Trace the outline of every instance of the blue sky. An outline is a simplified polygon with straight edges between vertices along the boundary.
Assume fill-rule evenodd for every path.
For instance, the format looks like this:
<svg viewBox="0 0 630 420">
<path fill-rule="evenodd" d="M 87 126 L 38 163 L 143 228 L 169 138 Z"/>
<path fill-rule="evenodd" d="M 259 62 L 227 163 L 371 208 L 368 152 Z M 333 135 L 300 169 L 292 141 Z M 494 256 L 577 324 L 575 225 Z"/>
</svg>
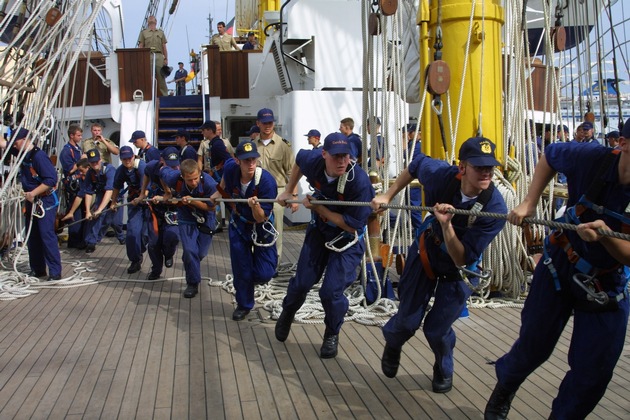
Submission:
<svg viewBox="0 0 630 420">
<path fill-rule="evenodd" d="M 180 0 L 177 11 L 165 24 L 163 28 L 168 38 L 169 65 L 174 66 L 179 60 L 188 63 L 189 52 L 191 48 L 200 51 L 200 45 L 208 42 L 209 25 L 208 18 L 211 13 L 213 20 L 213 30 L 216 34 L 216 24 L 220 21 L 229 22 L 234 16 L 234 0 Z M 142 26 L 149 1 L 137 0 L 122 0 L 124 21 L 125 43 L 125 48 L 132 48 L 136 46 L 137 39 Z M 162 12 L 157 13 L 158 24 L 161 18 Z M 171 1 L 167 1 L 168 7 L 170 7 Z"/>
</svg>

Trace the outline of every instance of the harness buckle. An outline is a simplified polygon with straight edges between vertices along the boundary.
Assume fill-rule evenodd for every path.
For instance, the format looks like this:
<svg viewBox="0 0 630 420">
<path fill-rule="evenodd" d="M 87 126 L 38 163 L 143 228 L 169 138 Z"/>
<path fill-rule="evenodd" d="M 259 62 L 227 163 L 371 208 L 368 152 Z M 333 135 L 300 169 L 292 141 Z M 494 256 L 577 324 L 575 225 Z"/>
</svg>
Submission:
<svg viewBox="0 0 630 420">
<path fill-rule="evenodd" d="M 256 226 L 256 224 L 253 226 L 251 238 L 255 246 L 264 247 L 269 247 L 273 246 L 276 242 L 279 235 L 278 231 L 275 228 L 273 224 L 268 220 L 261 224 L 261 227 L 264 231 L 272 236 L 271 242 L 267 243 L 259 242 L 257 241 L 258 237 Z"/>
<path fill-rule="evenodd" d="M 461 277 L 468 287 L 473 291 L 477 292 L 482 290 L 489 286 L 491 281 L 492 273 L 492 269 L 485 269 L 480 272 L 473 271 L 464 266 L 457 266 Z M 468 278 L 469 277 L 476 277 L 480 279 L 478 286 L 473 285 Z"/>
<path fill-rule="evenodd" d="M 41 199 L 37 199 L 33 204 L 32 213 L 33 217 L 42 218 L 45 216 L 46 211 L 44 207 L 43 203 Z"/>
<path fill-rule="evenodd" d="M 599 282 L 596 277 L 596 272 L 589 276 L 589 275 L 582 273 L 575 273 L 572 278 L 575 283 L 582 289 L 586 292 L 587 296 L 587 300 L 602 305 L 606 305 L 609 301 L 610 298 L 606 292 L 602 290 L 598 291 L 595 291 Z"/>
<path fill-rule="evenodd" d="M 348 249 L 359 241 L 359 236 L 355 230 L 353 238 L 348 243 L 343 246 L 339 248 L 336 245 L 336 243 L 344 239 L 348 239 L 351 234 L 343 230 L 338 236 L 331 240 L 325 243 L 325 247 L 330 250 L 337 252 L 342 252 Z"/>
<path fill-rule="evenodd" d="M 168 225 L 178 225 L 177 214 L 177 212 L 171 211 L 166 211 L 164 214 L 164 219 Z"/>
</svg>

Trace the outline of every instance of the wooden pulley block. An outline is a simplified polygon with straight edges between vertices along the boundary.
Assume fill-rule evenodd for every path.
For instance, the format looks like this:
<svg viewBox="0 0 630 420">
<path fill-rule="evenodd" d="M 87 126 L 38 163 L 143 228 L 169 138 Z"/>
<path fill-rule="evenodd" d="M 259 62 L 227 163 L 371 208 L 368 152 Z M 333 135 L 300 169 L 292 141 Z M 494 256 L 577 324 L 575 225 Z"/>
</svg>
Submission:
<svg viewBox="0 0 630 420">
<path fill-rule="evenodd" d="M 398 6 L 398 0 L 380 0 L 380 8 L 382 13 L 386 16 L 390 16 L 396 13 Z"/>
<path fill-rule="evenodd" d="M 437 60 L 428 65 L 427 69 L 428 91 L 434 95 L 442 95 L 448 91 L 450 83 L 450 69 L 447 63 L 442 60 Z"/>
<path fill-rule="evenodd" d="M 52 7 L 47 13 L 45 17 L 45 21 L 48 26 L 52 27 L 61 19 L 62 15 L 61 11 L 59 9 Z"/>
<path fill-rule="evenodd" d="M 397 254 L 395 263 L 396 265 L 396 271 L 398 275 L 402 275 L 402 274 L 404 270 L 405 262 L 405 258 L 403 254 Z"/>
<path fill-rule="evenodd" d="M 593 112 L 586 112 L 584 116 L 584 122 L 589 122 L 594 123 L 595 121 L 595 116 Z"/>
<path fill-rule="evenodd" d="M 377 36 L 380 35 L 381 31 L 380 24 L 380 15 L 377 13 L 372 13 L 369 15 L 368 22 L 368 33 L 373 36 Z"/>
<path fill-rule="evenodd" d="M 552 28 L 551 33 L 555 52 L 560 52 L 565 50 L 566 46 L 566 31 L 563 26 L 560 26 Z"/>
</svg>

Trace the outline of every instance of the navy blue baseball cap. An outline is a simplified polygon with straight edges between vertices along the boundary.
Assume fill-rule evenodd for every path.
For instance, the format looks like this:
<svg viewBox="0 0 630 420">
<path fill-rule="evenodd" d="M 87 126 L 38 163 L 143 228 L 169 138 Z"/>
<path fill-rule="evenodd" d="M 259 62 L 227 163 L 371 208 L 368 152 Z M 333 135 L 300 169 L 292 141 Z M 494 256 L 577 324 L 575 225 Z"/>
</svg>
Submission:
<svg viewBox="0 0 630 420">
<path fill-rule="evenodd" d="M 321 137 L 321 133 L 318 130 L 312 129 L 304 136 L 311 137 Z"/>
<path fill-rule="evenodd" d="M 610 131 L 606 136 L 606 138 L 613 138 L 617 139 L 621 136 L 620 135 L 619 131 Z"/>
<path fill-rule="evenodd" d="M 29 132 L 27 129 L 23 128 L 19 128 L 16 135 L 15 136 L 15 140 L 19 140 L 28 137 L 29 133 Z"/>
<path fill-rule="evenodd" d="M 100 151 L 99 153 L 98 149 L 92 149 L 87 152 L 87 156 L 88 162 L 93 163 L 98 162 L 100 159 Z"/>
<path fill-rule="evenodd" d="M 351 154 L 350 144 L 347 137 L 344 134 L 337 132 L 329 134 L 325 139 L 323 149 L 332 155 L 343 154 Z"/>
<path fill-rule="evenodd" d="M 138 130 L 133 132 L 130 140 L 128 141 L 132 143 L 139 139 L 144 138 L 146 138 L 144 131 Z"/>
<path fill-rule="evenodd" d="M 180 156 L 178 150 L 174 147 L 166 147 L 162 152 L 162 157 L 164 160 L 167 166 L 171 167 L 175 167 L 179 166 L 180 162 Z"/>
<path fill-rule="evenodd" d="M 260 133 L 260 128 L 256 125 L 254 125 L 250 127 L 249 132 L 248 130 L 245 134 L 249 136 L 250 135 L 254 133 Z"/>
<path fill-rule="evenodd" d="M 134 155 L 134 153 L 131 147 L 127 146 L 124 146 L 120 148 L 119 155 L 120 159 L 125 159 L 132 158 Z"/>
<path fill-rule="evenodd" d="M 500 162 L 498 162 L 495 156 L 495 151 L 496 147 L 494 143 L 488 139 L 483 137 L 473 137 L 465 141 L 461 146 L 459 152 L 459 160 L 467 162 L 474 166 L 482 167 L 483 166 L 500 166 Z"/>
<path fill-rule="evenodd" d="M 209 121 L 205 121 L 200 127 L 200 129 L 209 129 L 213 131 L 214 132 L 216 132 L 216 124 L 214 121 L 210 120 Z"/>
<path fill-rule="evenodd" d="M 405 130 L 408 133 L 415 133 L 416 129 L 417 129 L 417 125 L 414 123 L 410 123 L 406 125 Z"/>
<path fill-rule="evenodd" d="M 251 141 L 245 141 L 240 143 L 237 147 L 235 151 L 235 155 L 239 160 L 251 158 L 257 158 L 261 156 L 257 151 L 257 147 L 255 143 Z"/>
<path fill-rule="evenodd" d="M 259 110 L 257 116 L 257 120 L 261 122 L 262 123 L 266 123 L 273 122 L 274 120 L 274 115 L 272 110 L 267 108 L 262 108 L 264 109 Z"/>
<path fill-rule="evenodd" d="M 178 129 L 178 131 L 171 137 L 183 137 L 187 139 L 185 140 L 190 140 L 190 136 L 187 130 L 183 129 Z"/>
<path fill-rule="evenodd" d="M 582 126 L 581 124 L 583 130 L 590 130 L 594 128 L 592 123 L 588 121 L 584 122 L 583 121 Z"/>
</svg>

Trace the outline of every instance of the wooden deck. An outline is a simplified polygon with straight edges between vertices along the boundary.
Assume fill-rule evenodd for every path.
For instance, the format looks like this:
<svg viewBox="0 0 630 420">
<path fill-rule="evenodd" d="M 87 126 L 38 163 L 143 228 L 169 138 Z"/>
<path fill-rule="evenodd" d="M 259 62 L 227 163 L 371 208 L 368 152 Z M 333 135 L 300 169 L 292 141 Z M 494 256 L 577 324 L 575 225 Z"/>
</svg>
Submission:
<svg viewBox="0 0 630 420">
<path fill-rule="evenodd" d="M 106 282 L 88 286 L 42 289 L 37 295 L 0 303 L 0 419 L 94 418 L 292 419 L 345 418 L 479 419 L 495 382 L 494 367 L 486 363 L 504 354 L 516 338 L 520 323 L 519 309 L 470 309 L 470 316 L 455 323 L 458 336 L 454 389 L 447 394 L 433 394 L 431 387 L 433 357 L 421 332 L 404 347 L 400 371 L 396 379 L 388 379 L 379 371 L 383 340 L 380 328 L 348 322 L 342 327 L 339 356 L 325 361 L 318 357 L 324 325 L 295 324 L 286 344 L 275 341 L 274 323 L 263 308 L 252 312 L 246 321 L 232 322 L 232 295 L 203 281 L 198 297 L 188 300 L 181 297 L 184 286 L 182 265 L 178 255 L 174 267 L 163 272 L 169 279 L 157 282 Z M 519 390 L 509 417 L 513 419 L 547 418 L 561 378 L 567 369 L 566 354 L 572 328 L 570 324 L 551 358 Z M 625 348 L 604 399 L 589 418 L 630 419 L 630 340 L 627 336 Z M 89 258 L 96 259 L 97 279 L 125 278 L 144 280 L 151 264 L 146 256 L 142 272 L 128 276 L 125 248 L 109 237 Z M 210 255 L 202 262 L 202 273 L 217 280 L 231 271 L 226 232 L 215 236 Z M 285 231 L 285 262 L 296 262 L 303 231 Z M 65 276 L 71 274 L 70 262 L 88 256 L 81 251 L 63 252 Z"/>
</svg>

